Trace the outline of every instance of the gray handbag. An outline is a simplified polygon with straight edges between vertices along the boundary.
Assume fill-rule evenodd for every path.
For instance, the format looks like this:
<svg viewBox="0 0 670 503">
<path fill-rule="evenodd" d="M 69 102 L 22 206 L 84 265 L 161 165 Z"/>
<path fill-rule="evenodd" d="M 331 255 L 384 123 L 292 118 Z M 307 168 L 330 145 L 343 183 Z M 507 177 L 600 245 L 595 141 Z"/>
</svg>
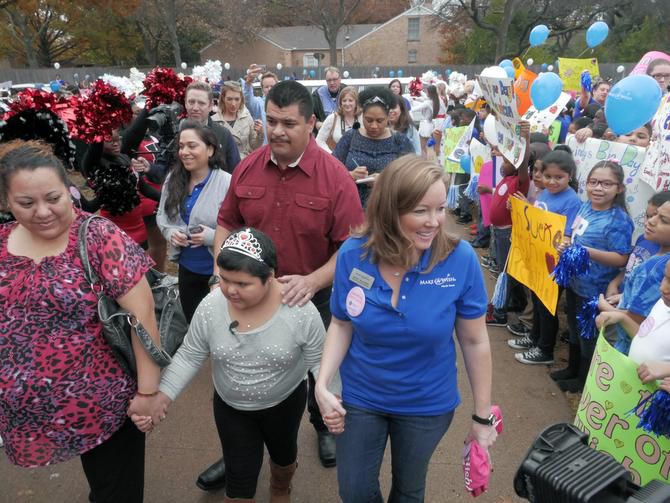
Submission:
<svg viewBox="0 0 670 503">
<path fill-rule="evenodd" d="M 131 326 L 135 329 L 138 338 L 153 361 L 161 368 L 167 366 L 181 344 L 188 329 L 188 325 L 180 303 L 177 279 L 152 269 L 145 274 L 150 286 L 154 301 L 156 318 L 160 334 L 161 348 L 157 347 L 146 330 L 130 312 L 122 309 L 116 301 L 105 294 L 97 274 L 91 266 L 88 254 L 86 237 L 89 223 L 95 218 L 107 220 L 100 216 L 92 215 L 83 222 L 78 231 L 78 247 L 86 278 L 98 299 L 98 314 L 103 327 L 103 335 L 124 370 L 133 375 L 137 374 L 136 363 L 131 342 Z"/>
</svg>

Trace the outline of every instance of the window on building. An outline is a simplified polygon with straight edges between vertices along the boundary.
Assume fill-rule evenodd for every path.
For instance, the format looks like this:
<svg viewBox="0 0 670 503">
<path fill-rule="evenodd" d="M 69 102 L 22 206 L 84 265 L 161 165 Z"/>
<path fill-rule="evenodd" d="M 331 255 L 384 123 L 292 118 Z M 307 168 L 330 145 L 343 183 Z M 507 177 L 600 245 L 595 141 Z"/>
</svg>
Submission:
<svg viewBox="0 0 670 503">
<path fill-rule="evenodd" d="M 314 56 L 313 54 L 304 54 L 303 59 L 303 66 L 308 67 L 318 67 L 319 65 L 318 61 Z"/>
<path fill-rule="evenodd" d="M 408 40 L 420 40 L 420 18 L 408 18 Z"/>
<path fill-rule="evenodd" d="M 408 63 L 416 63 L 417 61 L 417 51 L 416 49 L 412 49 L 408 51 Z"/>
</svg>

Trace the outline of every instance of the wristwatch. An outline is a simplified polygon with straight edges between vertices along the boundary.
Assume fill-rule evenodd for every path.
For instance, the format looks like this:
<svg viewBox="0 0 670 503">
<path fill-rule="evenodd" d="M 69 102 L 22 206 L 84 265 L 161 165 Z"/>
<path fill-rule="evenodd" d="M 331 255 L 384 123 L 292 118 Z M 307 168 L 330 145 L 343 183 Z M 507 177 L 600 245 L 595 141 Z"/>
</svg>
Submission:
<svg viewBox="0 0 670 503">
<path fill-rule="evenodd" d="M 208 281 L 208 286 L 210 287 L 216 285 L 220 282 L 220 276 L 215 274 L 211 276 L 210 277 Z"/>
<path fill-rule="evenodd" d="M 483 425 L 492 426 L 494 425 L 497 418 L 496 417 L 492 412 L 488 417 L 489 418 L 483 418 L 475 414 L 472 415 L 472 419 L 473 421 Z"/>
</svg>

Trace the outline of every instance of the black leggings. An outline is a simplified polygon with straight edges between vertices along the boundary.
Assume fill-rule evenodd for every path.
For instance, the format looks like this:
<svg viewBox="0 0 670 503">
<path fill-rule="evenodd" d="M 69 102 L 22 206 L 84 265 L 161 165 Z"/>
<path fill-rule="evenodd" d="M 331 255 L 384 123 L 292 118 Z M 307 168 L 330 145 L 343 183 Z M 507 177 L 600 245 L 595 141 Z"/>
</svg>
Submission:
<svg viewBox="0 0 670 503">
<path fill-rule="evenodd" d="M 307 385 L 303 380 L 284 401 L 267 409 L 252 411 L 244 411 L 233 408 L 224 402 L 215 390 L 213 404 L 215 421 L 223 449 L 226 468 L 226 495 L 231 498 L 251 498 L 255 496 L 258 476 L 262 465 L 265 445 L 272 461 L 279 466 L 286 466 L 295 462 L 297 457 L 297 439 L 300 422 L 305 409 Z"/>
<path fill-rule="evenodd" d="M 136 428 L 132 421 L 128 418 L 122 427 L 106 441 L 93 449 L 81 455 L 80 459 L 89 485 L 97 503 L 142 503 L 144 486 L 145 435 Z"/>
<path fill-rule="evenodd" d="M 533 325 L 531 331 L 530 338 L 536 346 L 546 354 L 553 356 L 554 349 L 559 326 L 559 321 L 557 315 L 553 315 L 545 306 L 535 293 L 531 292 L 531 296 L 533 305 Z M 563 289 L 559 289 L 559 300 Z"/>
<path fill-rule="evenodd" d="M 180 265 L 178 272 L 178 281 L 180 301 L 187 321 L 189 325 L 198 305 L 210 291 L 208 284 L 209 279 L 212 275 L 202 275 L 193 272 Z"/>
</svg>

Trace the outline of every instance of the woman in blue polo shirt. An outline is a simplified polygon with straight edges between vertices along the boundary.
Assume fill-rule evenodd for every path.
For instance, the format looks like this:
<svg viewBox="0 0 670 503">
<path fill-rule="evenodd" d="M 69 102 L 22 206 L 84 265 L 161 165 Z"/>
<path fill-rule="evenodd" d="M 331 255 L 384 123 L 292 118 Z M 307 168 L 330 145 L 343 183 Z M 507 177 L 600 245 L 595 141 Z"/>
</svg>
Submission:
<svg viewBox="0 0 670 503">
<path fill-rule="evenodd" d="M 487 295 L 477 257 L 470 245 L 447 234 L 445 228 L 446 189 L 441 171 L 435 164 L 409 154 L 391 163 L 378 178 L 368 202 L 366 225 L 343 244 L 338 253 L 331 303 L 332 321 L 327 335 L 316 394 L 324 420 L 332 433 L 340 433 L 337 440 L 339 492 L 344 503 L 382 501 L 378 478 L 385 447 L 390 435 L 394 478 L 389 501 L 423 501 L 428 463 L 438 443 L 447 430 L 460 401 L 457 385 L 456 350 L 452 335 L 454 331 L 461 347 L 474 398 L 473 421 L 469 436 L 487 447 L 495 440 L 495 429 L 490 426 L 491 356 L 485 321 Z M 342 402 L 326 389 L 339 367 L 343 388 Z"/>
<path fill-rule="evenodd" d="M 219 143 L 213 130 L 194 121 L 184 121 L 178 136 L 178 159 L 164 183 L 157 215 L 157 224 L 170 246 L 168 259 L 179 262 L 178 278 L 180 298 L 185 315 L 189 323 L 199 303 L 209 292 L 208 284 L 213 271 L 213 256 L 212 251 L 218 210 L 227 192 L 232 176 L 223 170 L 225 161 L 218 147 Z"/>
</svg>

